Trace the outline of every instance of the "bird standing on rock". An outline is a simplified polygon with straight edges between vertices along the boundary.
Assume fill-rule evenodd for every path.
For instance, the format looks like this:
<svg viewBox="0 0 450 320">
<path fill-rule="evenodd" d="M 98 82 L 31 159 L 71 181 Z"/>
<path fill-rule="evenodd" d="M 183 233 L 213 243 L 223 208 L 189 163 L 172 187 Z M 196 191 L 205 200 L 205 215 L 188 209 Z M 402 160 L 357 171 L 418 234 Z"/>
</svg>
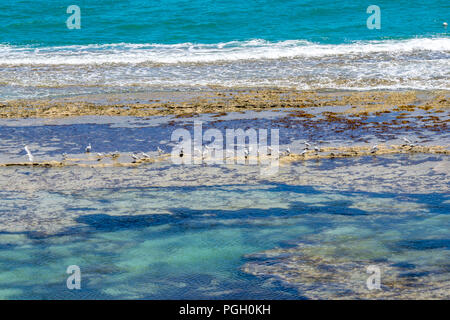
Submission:
<svg viewBox="0 0 450 320">
<path fill-rule="evenodd" d="M 249 150 L 246 148 L 244 151 L 245 159 L 247 159 L 249 155 Z"/>
<path fill-rule="evenodd" d="M 375 153 L 378 149 L 378 145 L 374 145 L 371 149 L 371 153 Z"/>
<path fill-rule="evenodd" d="M 34 158 L 29 149 L 27 145 L 25 145 L 24 148 L 27 154 L 28 158 L 30 162 L 34 162 Z"/>
<path fill-rule="evenodd" d="M 291 153 L 291 151 L 289 147 L 288 147 L 285 152 L 286 156 L 289 156 Z"/>
</svg>

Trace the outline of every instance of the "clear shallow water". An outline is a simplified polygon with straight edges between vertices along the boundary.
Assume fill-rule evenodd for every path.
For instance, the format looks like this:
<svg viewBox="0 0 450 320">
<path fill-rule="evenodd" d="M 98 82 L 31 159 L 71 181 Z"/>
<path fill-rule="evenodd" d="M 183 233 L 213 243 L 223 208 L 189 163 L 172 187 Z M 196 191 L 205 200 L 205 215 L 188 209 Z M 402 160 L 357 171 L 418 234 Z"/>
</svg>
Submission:
<svg viewBox="0 0 450 320">
<path fill-rule="evenodd" d="M 447 29 L 442 26 L 442 21 L 448 21 L 449 6 L 447 1 L 378 1 L 382 14 L 382 26 L 380 30 L 369 30 L 366 26 L 368 3 L 349 1 L 231 1 L 221 4 L 211 1 L 165 1 L 150 3 L 146 1 L 82 1 L 78 3 L 82 11 L 82 29 L 69 31 L 65 26 L 66 8 L 57 1 L 48 1 L 44 4 L 28 1 L 0 1 L 0 73 L 0 99 L 31 98 L 114 92 L 161 90 L 195 90 L 213 85 L 229 87 L 240 86 L 274 86 L 313 89 L 333 88 L 342 89 L 448 89 L 450 42 Z"/>
<path fill-rule="evenodd" d="M 334 261 L 356 261 L 365 264 L 397 265 L 404 271 L 398 281 L 422 275 L 427 280 L 425 289 L 431 290 L 438 280 L 445 283 L 449 282 L 449 206 L 448 193 L 436 194 L 405 194 L 321 191 L 311 186 L 293 186 L 273 183 L 248 186 L 93 189 L 75 192 L 42 192 L 32 201 L 41 203 L 40 211 L 60 209 L 49 215 L 43 212 L 34 212 L 43 221 L 54 216 L 58 219 L 66 219 L 60 210 L 76 212 L 75 224 L 63 231 L 52 235 L 31 232 L 21 233 L 0 232 L 0 298 L 170 298 L 207 299 L 236 298 L 306 298 L 318 292 L 325 297 L 333 287 L 333 283 L 312 290 L 298 291 L 269 274 L 256 277 L 243 272 L 243 265 L 256 259 L 250 255 L 270 249 L 295 247 L 299 243 L 309 243 L 318 256 L 324 256 Z M 75 292 L 65 288 L 66 267 L 73 264 L 79 265 L 82 272 L 82 290 Z M 2 208 L 13 194 L 2 195 Z M 14 208 L 3 210 L 2 216 L 12 214 Z M 417 290 L 423 290 L 423 283 L 417 283 Z M 255 260 L 260 264 L 263 258 L 259 257 Z M 360 286 L 365 288 L 365 281 L 361 281 Z"/>
<path fill-rule="evenodd" d="M 364 297 L 366 276 L 363 268 L 369 264 L 382 265 L 387 283 L 413 283 L 398 291 L 407 297 L 432 296 L 434 291 L 445 290 L 449 280 L 449 159 L 442 155 L 399 155 L 311 161 L 280 167 L 279 173 L 271 177 L 261 176 L 258 166 L 177 166 L 163 162 L 136 167 L 90 168 L 69 167 L 53 168 L 6 167 L 0 169 L 0 299 L 36 298 L 89 299 L 103 298 L 170 299 L 269 299 L 331 298 L 339 294 L 353 292 L 355 297 Z M 170 150 L 167 139 L 174 126 L 168 126 L 166 117 L 147 120 L 132 117 L 122 118 L 88 117 L 74 119 L 2 120 L 0 130 L 3 143 L 0 155 L 1 162 L 25 161 L 21 143 L 29 144 L 37 160 L 60 159 L 61 153 L 79 154 L 89 138 L 96 153 L 117 151 L 128 155 L 132 152 L 154 150 L 159 143 Z M 265 128 L 281 114 L 276 113 L 256 115 L 250 112 L 238 116 L 229 113 L 223 122 L 214 123 L 209 116 L 202 117 L 205 128 L 244 127 L 248 125 Z M 292 263 L 300 254 L 303 258 L 294 264 L 294 269 L 308 265 L 306 276 L 323 275 L 323 269 L 336 269 L 336 283 L 346 283 L 349 276 L 356 279 L 340 288 L 333 280 L 310 286 L 308 279 L 285 277 L 292 273 Z M 82 290 L 74 292 L 66 289 L 66 267 L 73 264 L 79 265 L 82 273 Z M 308 135 L 300 126 L 289 134 L 281 129 L 281 143 L 291 144 L 294 151 Z M 434 133 L 430 143 L 448 142 L 448 135 Z M 331 143 L 348 144 L 348 136 L 336 136 Z M 192 126 L 191 120 L 181 119 L 175 126 Z M 374 139 L 370 130 L 361 132 L 361 138 Z M 325 124 L 320 131 L 324 134 L 333 129 Z"/>
<path fill-rule="evenodd" d="M 365 297 L 366 265 L 380 265 L 383 269 L 384 293 L 391 294 L 390 282 L 399 283 L 395 297 L 432 297 L 435 291 L 448 292 L 449 280 L 449 156 L 420 154 L 398 155 L 310 161 L 280 167 L 279 173 L 271 177 L 261 176 L 258 166 L 176 166 L 164 162 L 137 167 L 89 168 L 70 167 L 58 168 L 5 167 L 0 169 L 0 297 L 5 299 L 22 298 L 96 299 L 101 298 L 172 299 L 269 299 L 335 298 L 343 293 L 358 298 Z M 89 138 L 96 153 L 118 151 L 125 154 L 155 149 L 159 143 L 170 150 L 167 139 L 174 126 L 168 126 L 166 117 L 152 119 L 88 117 L 71 119 L 1 120 L 0 135 L 3 142 L 0 155 L 1 162 L 24 161 L 23 143 L 29 144 L 37 160 L 60 159 L 61 153 L 79 154 Z M 270 115 L 249 113 L 238 115 L 228 114 L 223 122 L 214 122 L 212 117 L 204 116 L 204 128 L 244 127 L 248 125 L 265 128 L 281 114 L 274 112 Z M 82 273 L 82 291 L 69 291 L 66 287 L 66 267 L 73 264 L 79 265 Z M 288 134 L 281 128 L 281 142 L 299 149 L 303 140 L 310 137 L 300 126 Z M 311 284 L 309 279 L 326 275 L 324 270 L 336 270 L 334 280 Z M 447 134 L 434 133 L 430 143 L 447 143 Z M 348 145 L 348 137 L 336 135 L 331 143 Z M 361 132 L 360 138 L 374 140 L 371 130 Z M 175 126 L 192 126 L 191 120 L 180 119 Z M 332 128 L 325 124 L 319 131 L 326 135 Z M 294 272 L 306 267 L 303 278 Z"/>
<path fill-rule="evenodd" d="M 185 127 L 193 135 L 194 120 L 190 118 L 177 118 L 173 116 L 166 116 L 146 118 L 135 117 L 84 116 L 80 117 L 57 119 L 0 119 L 0 163 L 22 162 L 28 159 L 22 145 L 28 145 L 38 161 L 61 160 L 61 154 L 78 155 L 74 158 L 85 158 L 84 149 L 89 142 L 93 145 L 93 152 L 108 153 L 118 151 L 127 155 L 141 152 L 156 155 L 157 146 L 169 154 L 174 144 L 170 140 L 172 132 L 177 128 Z M 447 147 L 450 143 L 450 134 L 444 130 L 438 132 L 425 126 L 427 122 L 418 122 L 417 116 L 430 116 L 424 110 L 413 111 L 406 119 L 416 123 L 414 127 L 405 128 L 401 125 L 391 125 L 389 130 L 380 131 L 374 124 L 396 119 L 400 112 L 378 115 L 369 115 L 358 128 L 349 129 L 345 124 L 321 122 L 324 113 L 328 111 L 344 111 L 346 108 L 326 107 L 302 108 L 305 112 L 317 115 L 317 119 L 300 120 L 290 115 L 293 110 L 287 109 L 280 111 L 246 111 L 241 113 L 233 112 L 219 117 L 215 114 L 201 114 L 194 121 L 201 121 L 203 130 L 214 128 L 225 134 L 226 129 L 251 128 L 259 129 L 268 128 L 279 130 L 279 141 L 282 151 L 288 144 L 292 151 L 299 154 L 303 149 L 305 140 L 314 141 L 322 146 L 345 146 L 351 144 L 363 145 L 380 143 L 387 144 L 403 144 L 403 135 L 422 145 L 442 145 Z M 450 119 L 449 114 L 440 113 L 439 118 L 443 121 Z"/>
</svg>

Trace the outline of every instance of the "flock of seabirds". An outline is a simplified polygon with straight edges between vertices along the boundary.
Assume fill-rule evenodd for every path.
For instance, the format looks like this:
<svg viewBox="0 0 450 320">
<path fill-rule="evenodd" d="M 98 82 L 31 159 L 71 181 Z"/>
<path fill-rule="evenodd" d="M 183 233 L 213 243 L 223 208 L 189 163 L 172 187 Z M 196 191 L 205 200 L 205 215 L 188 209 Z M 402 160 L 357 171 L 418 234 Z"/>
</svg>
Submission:
<svg viewBox="0 0 450 320">
<path fill-rule="evenodd" d="M 313 147 L 308 141 L 304 141 L 305 146 L 303 150 L 299 155 L 304 155 L 312 148 L 317 154 L 322 150 L 317 146 Z M 152 158 L 146 153 L 142 152 L 140 157 L 138 153 L 133 153 L 130 155 L 133 163 L 139 160 Z M 202 156 L 202 159 L 205 159 L 212 148 L 206 145 L 201 152 L 198 148 L 194 148 L 194 156 L 196 152 Z M 119 151 L 115 151 L 115 152 L 107 154 L 101 153 L 96 153 L 97 157 L 98 155 L 97 161 L 101 161 L 102 158 L 106 156 L 112 157 L 114 159 L 119 157 L 120 155 Z M 34 157 L 31 152 L 27 145 L 25 145 L 24 148 L 28 157 L 28 160 L 33 163 L 34 161 Z M 244 152 L 245 159 L 247 159 L 252 151 L 252 146 L 248 146 L 250 147 L 245 147 Z M 403 136 L 404 146 L 408 144 L 411 148 L 416 145 L 407 138 Z M 282 156 L 288 156 L 292 153 L 288 146 L 285 151 L 280 154 Z M 92 145 L 89 143 L 85 148 L 85 153 L 92 153 Z M 378 149 L 378 145 L 373 145 L 371 149 L 371 153 L 375 153 Z M 271 156 L 273 150 L 271 147 L 267 147 L 267 156 Z M 159 156 L 163 156 L 164 152 L 159 146 L 157 149 Z M 180 148 L 179 157 L 183 157 L 185 153 L 184 152 L 184 148 Z M 63 160 L 67 160 L 67 154 L 63 152 Z M 257 149 L 257 153 L 259 156 L 259 150 Z M 234 149 L 233 152 L 234 155 Z"/>
</svg>

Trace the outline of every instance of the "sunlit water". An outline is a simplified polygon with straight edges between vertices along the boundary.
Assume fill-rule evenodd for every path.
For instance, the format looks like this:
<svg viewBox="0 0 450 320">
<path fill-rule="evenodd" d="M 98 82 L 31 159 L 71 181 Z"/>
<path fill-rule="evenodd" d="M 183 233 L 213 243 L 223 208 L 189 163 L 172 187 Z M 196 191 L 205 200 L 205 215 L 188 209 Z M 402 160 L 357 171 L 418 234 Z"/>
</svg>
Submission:
<svg viewBox="0 0 450 320">
<path fill-rule="evenodd" d="M 0 297 L 28 299 L 72 298 L 91 299 L 103 298 L 176 299 L 272 298 L 276 299 L 326 297 L 334 290 L 335 283 L 331 282 L 314 287 L 298 288 L 280 280 L 276 273 L 259 268 L 275 263 L 283 267 L 285 256 L 303 254 L 327 259 L 332 264 L 345 262 L 396 268 L 396 273 L 385 275 L 398 281 L 417 280 L 416 288 L 422 292 L 449 281 L 449 223 L 450 203 L 448 189 L 437 186 L 443 191 L 430 193 L 412 179 L 413 173 L 401 173 L 393 179 L 405 179 L 404 183 L 418 186 L 416 192 L 409 193 L 394 187 L 395 191 L 367 192 L 336 183 L 338 179 L 331 178 L 318 185 L 305 185 L 301 178 L 301 164 L 282 170 L 276 181 L 253 180 L 244 169 L 234 169 L 246 183 L 230 182 L 234 175 L 226 168 L 218 169 L 225 183 L 221 185 L 219 176 L 207 177 L 208 167 L 202 169 L 211 186 L 122 187 L 125 172 L 115 169 L 108 173 L 97 172 L 90 180 L 109 178 L 120 186 L 70 191 L 70 186 L 83 184 L 82 180 L 69 181 L 80 169 L 30 172 L 30 169 L 2 169 L 2 182 L 7 175 L 20 183 L 33 183 L 36 190 L 2 191 L 0 199 L 2 230 L 0 234 Z M 374 172 L 376 165 L 364 159 L 352 164 L 350 160 L 337 166 L 353 165 L 353 180 L 361 179 L 362 171 L 368 170 L 372 174 L 367 183 L 368 187 L 377 183 L 375 179 L 384 179 Z M 68 290 L 66 286 L 66 268 L 70 265 L 79 265 L 82 275 L 82 290 Z M 391 162 L 405 162 L 409 170 L 420 164 L 438 163 L 444 159 L 424 157 L 409 160 L 390 157 Z M 308 248 L 286 253 L 277 258 L 261 253 L 266 250 L 283 250 L 307 244 Z M 329 160 L 309 167 L 310 171 L 337 169 L 336 165 Z M 131 170 L 143 180 L 152 180 L 144 168 Z M 431 187 L 434 179 L 442 179 L 442 174 L 426 170 Z M 166 168 L 169 183 L 176 183 L 178 176 L 169 174 L 172 169 Z M 355 284 L 361 292 L 365 290 L 365 278 Z M 244 270 L 258 270 L 257 276 Z M 344 275 L 350 277 L 353 271 L 349 269 Z M 340 293 L 348 292 L 352 288 L 343 288 Z M 55 189 L 62 183 L 61 192 Z"/>
<path fill-rule="evenodd" d="M 443 26 L 443 22 L 448 21 L 449 3 L 444 0 L 417 1 L 395 1 L 379 0 L 376 4 L 381 9 L 381 29 L 368 29 L 367 24 L 369 3 L 347 0 L 243 1 L 231 0 L 224 3 L 200 0 L 182 1 L 113 1 L 105 0 L 76 2 L 81 11 L 81 29 L 68 29 L 66 25 L 68 4 L 53 0 L 44 2 L 0 0 L 0 100 L 47 97 L 114 92 L 157 91 L 163 89 L 172 91 L 205 89 L 211 85 L 228 87 L 273 86 L 303 89 L 346 89 L 367 90 L 384 88 L 391 89 L 447 89 L 449 85 L 449 66 L 450 48 L 449 29 Z"/>
<path fill-rule="evenodd" d="M 262 176 L 257 165 L 212 165 L 178 166 L 166 161 L 134 167 L 90 168 L 70 167 L 56 168 L 0 167 L 0 299 L 98 299 L 102 298 L 173 299 L 289 299 L 346 297 L 363 298 L 367 295 L 365 267 L 376 264 L 382 268 L 382 294 L 392 294 L 392 283 L 397 285 L 394 297 L 448 297 L 450 276 L 449 235 L 450 221 L 449 156 L 426 154 L 400 154 L 340 159 L 311 160 L 282 166 L 274 176 Z M 62 151 L 82 157 L 85 144 L 91 142 L 96 153 L 117 151 L 129 156 L 130 152 L 154 152 L 158 144 L 170 151 L 170 132 L 177 126 L 190 128 L 191 120 L 179 120 L 175 126 L 167 126 L 167 119 L 142 120 L 138 118 L 89 117 L 68 119 L 1 120 L 0 136 L 3 142 L 0 152 L 1 162 L 25 162 L 26 155 L 21 146 L 28 144 L 38 161 L 60 159 Z M 344 133 L 331 136 L 332 128 L 323 123 L 322 129 L 312 135 L 294 124 L 289 132 L 280 126 L 280 143 L 291 145 L 294 152 L 305 138 L 324 139 L 323 144 L 347 145 L 350 138 Z M 271 120 L 283 115 L 270 113 L 228 114 L 223 121 L 215 123 L 207 116 L 200 117 L 206 127 L 269 127 Z M 68 265 L 78 265 L 81 270 L 81 290 L 69 290 L 66 285 Z M 428 141 L 423 143 L 448 145 L 448 134 L 421 131 Z M 369 128 L 360 132 L 359 138 L 375 143 L 387 137 L 377 135 Z"/>
</svg>

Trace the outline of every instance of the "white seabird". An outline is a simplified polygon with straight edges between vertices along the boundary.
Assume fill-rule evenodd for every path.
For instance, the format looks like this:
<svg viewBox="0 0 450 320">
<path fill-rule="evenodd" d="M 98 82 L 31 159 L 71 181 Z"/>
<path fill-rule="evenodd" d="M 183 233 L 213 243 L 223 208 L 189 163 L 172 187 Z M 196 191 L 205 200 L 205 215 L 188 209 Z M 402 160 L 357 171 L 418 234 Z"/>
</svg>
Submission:
<svg viewBox="0 0 450 320">
<path fill-rule="evenodd" d="M 272 156 L 272 150 L 274 150 L 270 147 L 267 147 L 268 153 L 266 154 L 270 156 L 271 154 Z"/>
<path fill-rule="evenodd" d="M 145 158 L 150 158 L 150 156 L 148 154 L 144 153 L 142 153 L 142 156 Z"/>
<path fill-rule="evenodd" d="M 378 145 L 374 145 L 373 147 L 372 145 L 371 152 L 371 153 L 375 153 L 378 149 Z"/>
<path fill-rule="evenodd" d="M 25 145 L 24 148 L 27 154 L 28 158 L 30 162 L 34 162 L 34 158 L 29 149 L 27 145 Z"/>
<path fill-rule="evenodd" d="M 311 148 L 311 144 L 309 143 L 305 140 L 304 143 L 306 147 L 307 150 L 310 146 Z"/>
<path fill-rule="evenodd" d="M 163 154 L 163 150 L 159 147 L 157 149 L 159 155 L 162 155 Z"/>
<path fill-rule="evenodd" d="M 320 148 L 317 146 L 315 146 L 314 149 L 316 152 L 320 152 Z"/>
<path fill-rule="evenodd" d="M 116 158 L 120 156 L 120 153 L 117 151 L 114 152 L 110 154 L 112 156 L 110 157 Z"/>
<path fill-rule="evenodd" d="M 90 153 L 92 148 L 91 144 L 89 143 L 87 147 L 86 145 L 85 151 L 86 153 Z"/>
<path fill-rule="evenodd" d="M 405 137 L 403 137 L 403 139 L 407 145 L 408 144 L 410 147 L 414 147 L 414 145 L 410 140 Z"/>
<path fill-rule="evenodd" d="M 288 156 L 291 154 L 290 148 L 288 147 L 285 152 L 287 157 Z"/>
</svg>

